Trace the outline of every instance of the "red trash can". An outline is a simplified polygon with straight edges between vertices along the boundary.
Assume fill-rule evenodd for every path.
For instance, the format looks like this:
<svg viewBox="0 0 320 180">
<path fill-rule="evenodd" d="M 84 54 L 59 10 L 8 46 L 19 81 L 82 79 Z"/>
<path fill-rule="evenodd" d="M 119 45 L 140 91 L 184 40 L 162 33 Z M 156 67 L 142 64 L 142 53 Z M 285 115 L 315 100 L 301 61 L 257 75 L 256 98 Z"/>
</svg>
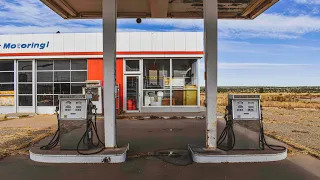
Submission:
<svg viewBox="0 0 320 180">
<path fill-rule="evenodd" d="M 133 101 L 130 99 L 128 99 L 127 102 L 127 110 L 133 110 Z"/>
</svg>

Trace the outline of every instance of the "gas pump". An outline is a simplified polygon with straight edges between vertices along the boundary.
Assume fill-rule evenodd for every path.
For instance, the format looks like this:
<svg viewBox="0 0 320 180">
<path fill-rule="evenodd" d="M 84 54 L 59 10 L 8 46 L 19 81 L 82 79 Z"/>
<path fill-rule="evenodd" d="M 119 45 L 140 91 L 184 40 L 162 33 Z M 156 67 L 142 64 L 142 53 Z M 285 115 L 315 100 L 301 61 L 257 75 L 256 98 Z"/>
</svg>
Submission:
<svg viewBox="0 0 320 180">
<path fill-rule="evenodd" d="M 100 152 L 104 150 L 104 143 L 100 140 L 97 129 L 96 117 L 97 113 L 97 109 L 95 105 L 91 101 L 93 94 L 88 91 L 86 95 L 61 95 L 59 98 L 59 106 L 56 107 L 57 118 L 58 122 L 58 129 L 50 142 L 45 146 L 40 147 L 40 149 L 45 150 L 49 150 L 55 148 L 59 143 L 60 147 L 60 150 L 77 150 L 78 153 L 84 155 L 95 154 Z M 87 151 L 94 148 L 100 148 L 94 152 L 90 151 L 90 153 L 83 151 Z M 98 142 L 95 145 L 93 137 L 96 136 Z"/>
<path fill-rule="evenodd" d="M 97 80 L 87 80 L 86 83 L 86 87 L 83 87 L 82 89 L 83 95 L 88 94 L 87 92 L 88 90 L 90 94 L 92 94 L 91 102 L 97 107 L 97 114 L 102 114 L 102 90 L 101 81 Z"/>
<path fill-rule="evenodd" d="M 259 137 L 257 137 L 259 140 L 259 149 L 264 150 L 266 145 L 269 149 L 281 151 L 287 149 L 283 146 L 271 145 L 266 142 L 264 134 L 263 122 L 262 107 L 260 103 L 260 99 L 261 99 L 260 95 L 240 95 L 228 94 L 228 105 L 226 106 L 224 120 L 225 118 L 226 125 L 224 129 L 220 135 L 217 142 L 218 148 L 227 151 L 234 149 L 236 142 L 236 138 L 234 130 L 234 125 L 236 121 L 250 122 L 248 121 L 259 123 Z M 226 140 L 227 142 L 225 146 L 222 145 Z M 248 150 L 246 149 L 236 149 L 239 150 Z"/>
</svg>

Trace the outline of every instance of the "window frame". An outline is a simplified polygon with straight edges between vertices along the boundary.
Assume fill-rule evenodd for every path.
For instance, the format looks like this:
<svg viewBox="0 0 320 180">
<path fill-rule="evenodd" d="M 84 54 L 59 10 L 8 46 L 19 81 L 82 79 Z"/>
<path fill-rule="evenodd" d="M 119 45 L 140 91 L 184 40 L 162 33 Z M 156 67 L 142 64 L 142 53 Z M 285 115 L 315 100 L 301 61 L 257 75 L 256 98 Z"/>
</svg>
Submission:
<svg viewBox="0 0 320 180">
<path fill-rule="evenodd" d="M 34 59 L 16 59 L 16 86 L 16 94 L 17 98 L 16 99 L 17 107 L 23 108 L 34 107 L 35 107 L 34 94 L 35 91 L 34 86 L 34 81 L 35 77 L 34 70 Z M 19 79 L 19 73 L 25 73 L 23 72 L 27 73 L 31 73 L 32 75 L 31 82 L 20 82 Z M 19 90 L 19 86 L 21 85 L 31 85 L 31 94 L 21 94 Z M 31 97 L 31 105 L 20 105 L 20 97 Z M 27 65 L 27 66 L 31 66 L 33 68 L 25 70 L 21 69 L 20 71 L 19 67 L 19 63 L 22 62 L 31 62 L 31 65 Z"/>
<path fill-rule="evenodd" d="M 125 74 L 143 74 L 143 59 L 134 58 L 132 59 L 124 59 L 123 68 L 124 75 Z M 127 71 L 126 68 L 126 62 L 128 61 L 139 61 L 139 71 Z"/>
<path fill-rule="evenodd" d="M 40 93 L 36 92 L 36 105 L 39 107 L 54 107 L 55 105 L 55 96 L 64 95 L 62 94 L 56 94 L 54 88 L 56 84 L 68 84 L 70 85 L 69 90 L 70 93 L 67 95 L 80 95 L 78 94 L 73 94 L 72 91 L 72 84 L 86 84 L 86 82 L 88 79 L 88 59 L 84 58 L 75 58 L 69 59 L 71 58 L 68 58 L 64 59 L 36 59 L 36 66 L 38 63 L 38 61 L 52 60 L 53 64 L 53 66 L 51 70 L 38 70 L 38 68 L 36 68 L 36 75 L 38 78 L 38 72 L 52 72 L 52 82 L 40 82 L 36 81 L 36 89 L 38 88 L 38 84 L 51 84 L 53 85 L 52 94 L 38 94 Z M 72 61 L 76 61 L 79 60 L 86 60 L 87 63 L 86 70 L 72 70 Z M 62 82 L 58 81 L 55 81 L 55 77 L 54 76 L 55 72 L 69 72 L 70 77 L 69 81 Z M 52 96 L 53 104 L 52 106 L 45 106 L 39 105 L 38 100 L 38 96 Z M 72 82 L 72 72 L 86 72 L 87 78 L 85 81 L 77 82 Z M 56 60 L 65 61 L 69 61 L 69 70 L 55 70 L 54 66 L 55 66 L 54 60 L 55 62 Z"/>
<path fill-rule="evenodd" d="M 5 105 L 7 106 L 0 105 L 0 109 L 2 107 L 15 107 L 17 104 L 16 100 L 16 96 L 17 88 L 18 88 L 15 83 L 16 79 L 15 77 L 16 75 L 15 68 L 16 70 L 16 60 L 6 59 L 0 61 L 3 62 L 11 62 L 13 67 L 12 70 L 9 71 L 7 70 L 4 71 L 0 70 L 1 73 L 13 73 L 13 78 L 12 82 L 0 82 L 0 85 L 9 85 L 13 86 L 13 90 L 12 90 L 13 92 L 9 94 L 0 94 L 1 97 L 13 97 L 14 103 L 13 101 L 13 105 Z"/>
<path fill-rule="evenodd" d="M 169 75 L 170 83 L 170 88 L 166 89 L 145 89 L 144 86 L 143 82 L 140 82 L 142 83 L 141 91 L 142 89 L 141 95 L 142 93 L 141 102 L 142 102 L 141 107 L 144 108 L 154 107 L 157 108 L 166 108 L 171 107 L 169 108 L 189 107 L 199 107 L 200 105 L 200 81 L 199 77 L 200 69 L 200 59 L 198 58 L 189 57 L 185 58 L 166 58 L 160 57 L 162 58 L 145 58 L 141 60 L 142 64 L 142 70 L 141 74 L 142 80 L 143 81 L 144 75 L 143 69 L 144 65 L 144 60 L 155 59 L 161 59 L 170 61 L 170 77 Z M 173 70 L 173 61 L 177 61 L 178 60 L 195 60 L 194 64 L 196 64 L 195 68 L 195 72 L 196 72 L 194 75 L 195 79 L 195 83 L 196 87 L 195 88 L 191 88 L 185 89 L 184 87 L 180 89 L 177 89 L 173 88 L 172 84 Z M 144 92 L 146 91 L 163 91 L 161 92 L 169 91 L 170 93 L 170 105 L 162 106 L 145 106 L 144 103 Z M 173 102 L 173 92 L 174 90 L 191 91 L 196 91 L 197 97 L 196 101 L 196 105 L 173 105 L 172 100 Z"/>
</svg>

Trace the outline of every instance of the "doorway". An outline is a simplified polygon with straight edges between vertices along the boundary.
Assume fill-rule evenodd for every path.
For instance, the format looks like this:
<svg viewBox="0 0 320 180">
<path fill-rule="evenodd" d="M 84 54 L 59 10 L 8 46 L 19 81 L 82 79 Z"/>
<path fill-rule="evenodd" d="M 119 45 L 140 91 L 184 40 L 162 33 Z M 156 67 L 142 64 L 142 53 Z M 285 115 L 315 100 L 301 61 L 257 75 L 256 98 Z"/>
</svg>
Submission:
<svg viewBox="0 0 320 180">
<path fill-rule="evenodd" d="M 141 83 L 140 77 L 142 76 L 138 75 L 125 75 L 125 87 L 126 85 L 125 92 L 125 103 L 126 111 L 129 112 L 140 112 L 141 108 L 141 103 L 140 96 L 141 98 L 140 91 L 140 81 Z"/>
</svg>

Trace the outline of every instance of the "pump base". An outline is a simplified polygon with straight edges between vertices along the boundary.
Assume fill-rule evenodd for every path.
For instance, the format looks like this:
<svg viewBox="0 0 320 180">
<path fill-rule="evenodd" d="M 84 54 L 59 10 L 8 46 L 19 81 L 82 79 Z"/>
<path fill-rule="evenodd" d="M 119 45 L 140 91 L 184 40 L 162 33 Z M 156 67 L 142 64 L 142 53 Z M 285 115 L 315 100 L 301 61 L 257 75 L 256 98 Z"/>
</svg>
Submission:
<svg viewBox="0 0 320 180">
<path fill-rule="evenodd" d="M 79 155 L 77 151 L 61 151 L 58 145 L 57 147 L 56 147 L 51 150 L 42 150 L 41 151 L 40 146 L 36 146 L 31 149 L 30 150 L 30 159 L 37 162 L 48 163 L 120 163 L 125 162 L 126 158 L 126 154 L 129 149 L 129 143 L 127 146 L 120 148 L 107 148 L 103 151 L 97 154 L 89 155 Z M 95 151 L 95 149 L 94 149 L 90 151 Z"/>
<path fill-rule="evenodd" d="M 188 145 L 188 148 L 192 156 L 193 161 L 197 163 L 228 163 L 257 162 L 269 162 L 278 161 L 286 159 L 287 155 L 287 149 L 280 151 L 275 151 L 270 149 L 262 150 L 239 150 L 223 151 L 218 149 L 213 151 L 211 150 L 206 150 L 203 148 L 198 147 L 190 145 Z"/>
</svg>

